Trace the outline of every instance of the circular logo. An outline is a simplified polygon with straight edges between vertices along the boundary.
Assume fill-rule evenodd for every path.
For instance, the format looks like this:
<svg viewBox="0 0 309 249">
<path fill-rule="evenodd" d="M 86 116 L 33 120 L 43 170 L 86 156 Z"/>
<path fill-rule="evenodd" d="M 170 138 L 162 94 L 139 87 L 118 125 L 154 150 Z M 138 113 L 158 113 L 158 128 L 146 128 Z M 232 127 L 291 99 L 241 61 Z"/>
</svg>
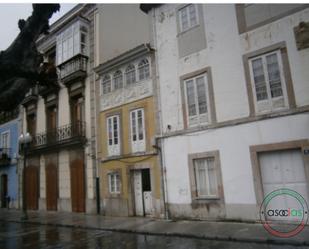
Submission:
<svg viewBox="0 0 309 249">
<path fill-rule="evenodd" d="M 305 198 L 297 192 L 293 190 L 285 188 L 281 188 L 274 191 L 268 194 L 264 199 L 261 205 L 260 210 L 260 219 L 265 229 L 271 234 L 278 237 L 284 238 L 288 238 L 296 235 L 302 231 L 307 223 L 308 219 L 308 206 Z"/>
</svg>

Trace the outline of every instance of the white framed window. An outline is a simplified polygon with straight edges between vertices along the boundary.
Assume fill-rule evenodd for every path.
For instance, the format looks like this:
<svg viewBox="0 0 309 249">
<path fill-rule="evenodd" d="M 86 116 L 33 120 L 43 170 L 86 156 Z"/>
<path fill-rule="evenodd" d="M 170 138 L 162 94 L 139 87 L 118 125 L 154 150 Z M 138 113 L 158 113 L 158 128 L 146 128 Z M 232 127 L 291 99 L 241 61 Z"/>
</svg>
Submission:
<svg viewBox="0 0 309 249">
<path fill-rule="evenodd" d="M 189 79 L 184 80 L 184 84 L 185 94 L 188 125 L 191 126 L 208 123 L 209 121 L 209 110 L 208 112 L 209 102 L 208 93 L 207 74 L 203 74 Z"/>
<path fill-rule="evenodd" d="M 115 116 L 108 117 L 107 120 L 107 142 L 108 154 L 109 156 L 118 155 L 120 154 L 120 119 L 119 115 L 113 115 Z"/>
<path fill-rule="evenodd" d="M 121 186 L 120 178 L 120 174 L 117 172 L 112 172 L 114 173 L 109 173 L 108 176 L 109 189 L 109 193 L 114 194 L 119 194 L 120 192 L 120 184 Z"/>
<path fill-rule="evenodd" d="M 258 56 L 249 59 L 251 79 L 254 97 L 256 109 L 257 112 L 267 112 L 288 107 L 287 106 L 287 96 L 284 76 L 283 73 L 283 68 L 280 50 Z"/>
<path fill-rule="evenodd" d="M 191 4 L 179 9 L 178 13 L 179 17 L 180 31 L 183 32 L 193 27 L 198 25 L 198 14 L 197 5 L 193 4 Z"/>
<path fill-rule="evenodd" d="M 132 152 L 138 152 L 145 151 L 146 147 L 145 138 L 145 126 L 144 113 L 144 109 L 137 109 L 130 112 L 131 135 L 131 142 Z"/>
<path fill-rule="evenodd" d="M 9 155 L 10 149 L 10 131 L 6 131 L 1 133 L 0 142 L 0 149 L 1 154 L 4 154 Z"/>
<path fill-rule="evenodd" d="M 143 60 L 139 62 L 138 66 L 139 80 L 141 80 L 148 79 L 150 76 L 149 63 L 147 59 L 143 59 Z"/>
<path fill-rule="evenodd" d="M 56 56 L 57 65 L 58 65 L 66 61 L 76 55 L 79 54 L 87 55 L 87 33 L 88 31 L 86 26 L 79 21 L 76 22 L 59 34 L 57 35 L 56 50 L 57 51 Z"/>
<path fill-rule="evenodd" d="M 114 73 L 113 77 L 114 83 L 114 87 L 115 91 L 117 89 L 123 88 L 123 76 L 122 71 L 118 70 Z"/>
<path fill-rule="evenodd" d="M 4 131 L 6 132 L 2 132 L 1 135 L 1 148 L 10 148 L 10 131 Z"/>
<path fill-rule="evenodd" d="M 136 82 L 136 73 L 135 66 L 132 64 L 130 64 L 126 69 L 125 73 L 126 75 L 126 85 L 128 85 L 132 84 Z"/>
<path fill-rule="evenodd" d="M 111 92 L 111 79 L 110 75 L 104 75 L 101 82 L 101 94 L 106 94 L 110 92 Z"/>
<path fill-rule="evenodd" d="M 196 196 L 199 198 L 214 198 L 218 197 L 218 193 L 217 174 L 215 164 L 215 158 L 213 157 L 209 157 L 205 158 L 193 159 L 194 173 L 196 188 Z"/>
<path fill-rule="evenodd" d="M 80 50 L 81 54 L 86 55 L 87 53 L 87 28 L 85 26 L 81 26 L 80 31 Z"/>
</svg>

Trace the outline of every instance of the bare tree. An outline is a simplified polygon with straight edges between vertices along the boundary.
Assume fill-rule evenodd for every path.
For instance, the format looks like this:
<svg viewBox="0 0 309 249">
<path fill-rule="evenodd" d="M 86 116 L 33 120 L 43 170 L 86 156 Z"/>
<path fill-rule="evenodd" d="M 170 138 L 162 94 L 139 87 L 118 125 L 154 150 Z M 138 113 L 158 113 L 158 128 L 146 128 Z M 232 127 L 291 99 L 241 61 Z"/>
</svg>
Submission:
<svg viewBox="0 0 309 249">
<path fill-rule="evenodd" d="M 19 20 L 18 24 L 20 32 L 11 45 L 4 51 L 0 51 L 0 111 L 11 110 L 18 106 L 23 99 L 25 95 L 36 83 L 50 85 L 54 83 L 57 76 L 55 70 L 47 70 L 46 66 L 42 66 L 43 59 L 43 55 L 38 52 L 36 45 L 36 41 L 41 34 L 48 34 L 49 26 L 49 20 L 53 14 L 60 9 L 60 4 L 33 4 L 33 11 L 31 16 L 26 20 Z"/>
</svg>

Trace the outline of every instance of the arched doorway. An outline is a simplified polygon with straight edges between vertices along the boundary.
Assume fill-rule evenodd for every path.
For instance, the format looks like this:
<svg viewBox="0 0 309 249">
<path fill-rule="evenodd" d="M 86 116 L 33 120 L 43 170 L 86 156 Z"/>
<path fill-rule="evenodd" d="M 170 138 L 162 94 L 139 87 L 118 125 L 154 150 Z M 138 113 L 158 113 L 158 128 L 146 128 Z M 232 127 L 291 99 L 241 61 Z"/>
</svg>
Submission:
<svg viewBox="0 0 309 249">
<path fill-rule="evenodd" d="M 1 206 L 2 208 L 6 208 L 7 206 L 7 200 L 6 198 L 8 194 L 8 178 L 6 174 L 2 174 L 4 175 L 1 175 Z"/>
</svg>

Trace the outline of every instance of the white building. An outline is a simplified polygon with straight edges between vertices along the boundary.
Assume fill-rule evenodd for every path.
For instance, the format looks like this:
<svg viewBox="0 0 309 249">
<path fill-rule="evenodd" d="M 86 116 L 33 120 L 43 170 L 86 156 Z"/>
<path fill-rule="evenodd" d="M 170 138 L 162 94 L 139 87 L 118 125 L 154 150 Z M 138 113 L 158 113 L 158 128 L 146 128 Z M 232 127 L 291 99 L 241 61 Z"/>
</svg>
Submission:
<svg viewBox="0 0 309 249">
<path fill-rule="evenodd" d="M 286 187 L 293 189 L 302 194 L 308 201 L 309 171 L 309 156 L 306 151 L 309 147 L 309 43 L 308 39 L 309 9 L 307 5 L 273 5 L 269 4 L 227 5 L 210 4 L 206 5 L 185 5 L 166 4 L 162 5 L 141 5 L 141 9 L 147 12 L 152 22 L 153 47 L 156 51 L 158 85 L 158 111 L 160 115 L 162 132 L 159 137 L 163 153 L 163 162 L 165 169 L 165 199 L 171 217 L 185 217 L 196 218 L 254 220 L 258 219 L 260 205 L 265 195 L 277 188 Z"/>
</svg>

